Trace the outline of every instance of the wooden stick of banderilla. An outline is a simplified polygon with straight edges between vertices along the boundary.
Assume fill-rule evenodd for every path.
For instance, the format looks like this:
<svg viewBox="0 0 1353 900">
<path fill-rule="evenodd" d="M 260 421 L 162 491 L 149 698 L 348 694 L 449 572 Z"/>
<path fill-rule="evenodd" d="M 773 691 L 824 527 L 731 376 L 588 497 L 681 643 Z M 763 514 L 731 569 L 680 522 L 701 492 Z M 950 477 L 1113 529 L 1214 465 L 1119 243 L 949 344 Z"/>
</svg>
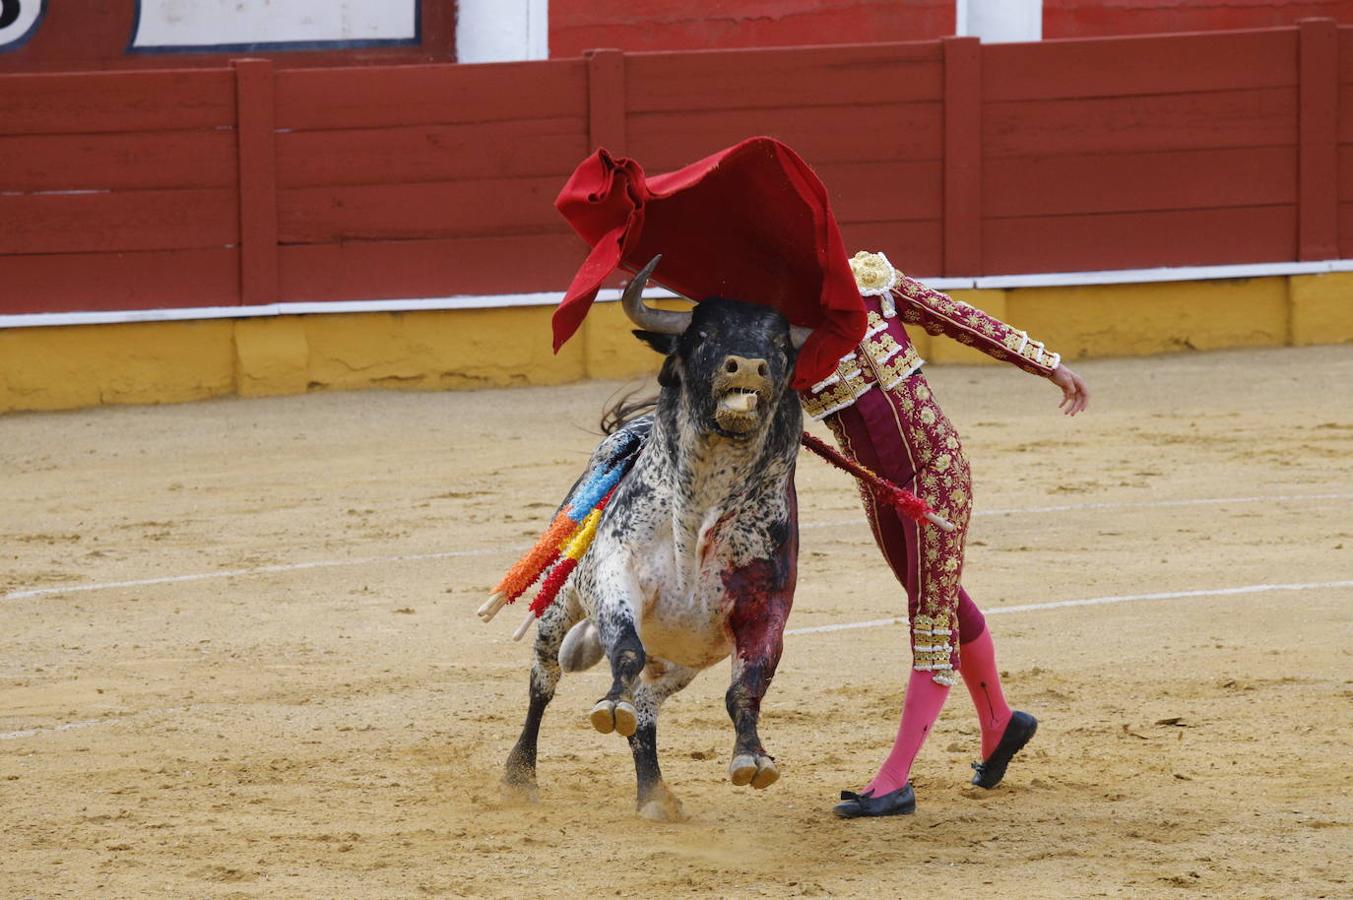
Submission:
<svg viewBox="0 0 1353 900">
<path fill-rule="evenodd" d="M 851 474 L 867 486 L 877 495 L 905 515 L 917 522 L 927 521 L 947 532 L 955 531 L 955 526 L 934 512 L 924 500 L 834 449 L 807 431 L 801 435 L 801 443 L 812 452 L 831 464 Z"/>
</svg>

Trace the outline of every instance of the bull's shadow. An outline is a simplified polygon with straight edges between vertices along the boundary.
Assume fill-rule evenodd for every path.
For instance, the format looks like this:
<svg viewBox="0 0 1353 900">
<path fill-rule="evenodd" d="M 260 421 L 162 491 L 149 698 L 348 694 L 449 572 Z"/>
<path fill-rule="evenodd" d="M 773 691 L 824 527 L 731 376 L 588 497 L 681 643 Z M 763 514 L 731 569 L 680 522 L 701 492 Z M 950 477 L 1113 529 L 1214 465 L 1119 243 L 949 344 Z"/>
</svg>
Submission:
<svg viewBox="0 0 1353 900">
<path fill-rule="evenodd" d="M 732 677 L 725 704 L 736 731 L 729 776 L 734 785 L 766 788 L 780 777 L 774 760 L 763 747 L 757 731 L 760 706 L 779 662 L 796 579 L 798 528 L 792 476 L 803 422 L 799 399 L 788 386 L 803 333 L 769 306 L 708 298 L 688 314 L 645 307 L 640 296 L 657 257 L 628 286 L 622 299 L 627 313 L 641 328 L 635 334 L 664 355 L 657 401 L 645 415 L 613 418 L 614 432 L 600 444 L 579 484 L 605 469 L 620 449 L 643 442 L 632 467 L 615 489 L 591 547 L 538 624 L 530 682 L 530 702 L 523 730 L 507 761 L 504 783 L 510 790 L 535 797 L 538 731 L 562 671 L 579 671 L 609 658 L 614 682 L 589 715 L 600 733 L 616 732 L 627 737 L 635 760 L 639 814 L 658 821 L 683 818 L 681 803 L 662 780 L 657 754 L 657 720 L 662 701 L 689 684 L 698 672 L 732 655 Z"/>
</svg>

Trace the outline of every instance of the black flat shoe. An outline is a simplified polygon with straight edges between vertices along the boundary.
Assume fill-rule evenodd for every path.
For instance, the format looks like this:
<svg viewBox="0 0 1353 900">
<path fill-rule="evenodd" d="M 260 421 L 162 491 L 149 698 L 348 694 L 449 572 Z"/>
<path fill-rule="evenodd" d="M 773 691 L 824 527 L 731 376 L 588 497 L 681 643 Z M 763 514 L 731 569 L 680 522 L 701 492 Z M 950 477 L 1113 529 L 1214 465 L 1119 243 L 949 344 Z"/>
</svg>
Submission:
<svg viewBox="0 0 1353 900">
<path fill-rule="evenodd" d="M 1023 748 L 1037 731 L 1037 720 L 1030 714 L 1015 710 L 997 746 L 989 758 L 981 762 L 972 762 L 972 767 L 975 771 L 971 784 L 988 789 L 993 788 L 1000 783 L 1013 756 Z"/>
<path fill-rule="evenodd" d="M 861 794 L 843 790 L 840 795 L 842 802 L 834 807 L 833 811 L 838 818 L 877 817 L 914 814 L 916 807 L 915 791 L 908 782 L 901 788 L 877 797 L 868 792 Z"/>
</svg>

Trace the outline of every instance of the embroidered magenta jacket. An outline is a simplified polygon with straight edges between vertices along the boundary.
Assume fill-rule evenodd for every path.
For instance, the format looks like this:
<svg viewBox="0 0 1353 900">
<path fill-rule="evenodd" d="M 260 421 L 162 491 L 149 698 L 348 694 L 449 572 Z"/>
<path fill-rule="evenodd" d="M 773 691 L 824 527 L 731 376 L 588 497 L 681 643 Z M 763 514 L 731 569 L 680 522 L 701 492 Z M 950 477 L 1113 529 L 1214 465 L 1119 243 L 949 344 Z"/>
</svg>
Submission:
<svg viewBox="0 0 1353 900">
<path fill-rule="evenodd" d="M 942 334 L 1036 375 L 1049 376 L 1060 363 L 1060 355 L 1047 351 L 1042 343 L 964 302 L 952 298 L 894 270 L 882 254 L 859 253 L 851 261 L 868 313 L 868 329 L 856 350 L 841 359 L 835 372 L 801 394 L 806 413 L 818 420 L 854 403 L 860 396 L 877 385 L 888 391 L 925 364 L 907 336 L 903 323 L 919 325 L 932 335 Z"/>
</svg>

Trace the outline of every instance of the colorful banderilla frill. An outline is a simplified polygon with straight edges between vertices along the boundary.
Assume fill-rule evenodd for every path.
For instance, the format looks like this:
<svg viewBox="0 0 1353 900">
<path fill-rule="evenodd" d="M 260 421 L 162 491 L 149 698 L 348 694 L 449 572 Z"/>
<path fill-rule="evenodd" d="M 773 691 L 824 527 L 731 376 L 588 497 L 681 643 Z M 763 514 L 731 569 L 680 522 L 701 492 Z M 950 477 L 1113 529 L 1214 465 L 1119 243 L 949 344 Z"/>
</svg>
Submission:
<svg viewBox="0 0 1353 900">
<path fill-rule="evenodd" d="M 829 463 L 851 474 L 872 491 L 878 498 L 892 506 L 902 514 L 919 523 L 929 522 L 948 532 L 955 531 L 952 524 L 934 512 L 925 501 L 855 461 L 848 458 L 811 434 L 804 432 L 801 437 L 802 445 Z"/>
<path fill-rule="evenodd" d="M 590 476 L 576 487 L 554 520 L 531 549 L 504 575 L 477 614 L 487 623 L 506 605 L 514 603 L 544 576 L 544 580 L 530 606 L 530 614 L 514 634 L 514 640 L 520 640 L 532 621 L 544 614 L 591 545 L 605 509 L 619 482 L 632 466 L 642 445 L 642 438 L 629 434 L 605 461 L 595 467 Z"/>
</svg>

